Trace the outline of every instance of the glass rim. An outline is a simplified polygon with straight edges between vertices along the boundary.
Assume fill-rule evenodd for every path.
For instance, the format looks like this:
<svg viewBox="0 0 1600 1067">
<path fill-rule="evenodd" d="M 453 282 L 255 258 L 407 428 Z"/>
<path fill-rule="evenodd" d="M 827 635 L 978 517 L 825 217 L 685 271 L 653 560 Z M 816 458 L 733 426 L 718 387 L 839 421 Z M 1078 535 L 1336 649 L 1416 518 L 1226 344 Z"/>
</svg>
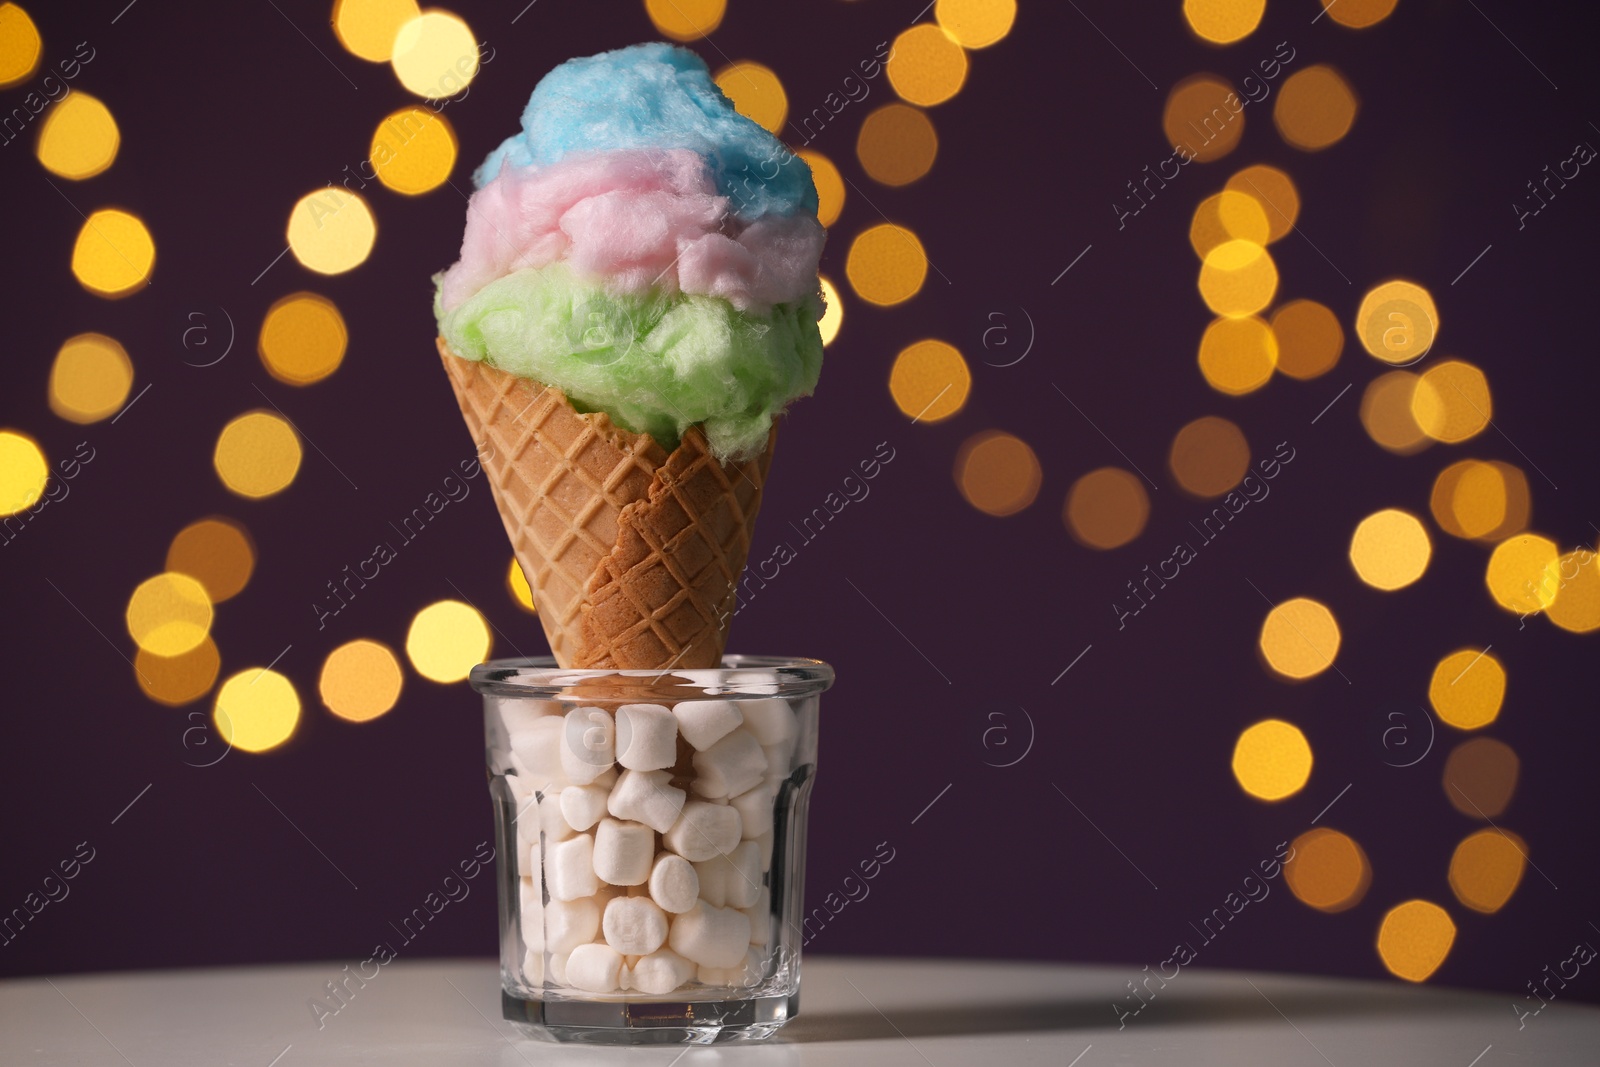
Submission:
<svg viewBox="0 0 1600 1067">
<path fill-rule="evenodd" d="M 486 695 L 558 699 L 568 696 L 572 687 L 599 679 L 619 678 L 637 679 L 640 692 L 677 688 L 719 690 L 716 695 L 773 696 L 799 697 L 818 694 L 831 686 L 835 676 L 831 666 L 820 660 L 809 658 L 724 654 L 720 668 L 669 668 L 665 670 L 561 669 L 552 656 L 521 657 L 491 660 L 475 666 L 468 677 L 474 691 Z M 765 677 L 748 677 L 758 671 Z"/>
</svg>

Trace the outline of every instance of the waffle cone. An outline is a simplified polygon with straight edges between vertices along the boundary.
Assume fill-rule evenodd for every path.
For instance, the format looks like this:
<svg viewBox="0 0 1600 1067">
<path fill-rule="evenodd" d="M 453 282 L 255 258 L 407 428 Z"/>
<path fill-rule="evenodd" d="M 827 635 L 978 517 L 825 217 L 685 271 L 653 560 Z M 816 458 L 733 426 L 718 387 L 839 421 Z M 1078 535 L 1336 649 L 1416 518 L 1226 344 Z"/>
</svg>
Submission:
<svg viewBox="0 0 1600 1067">
<path fill-rule="evenodd" d="M 654 670 L 719 667 L 772 452 L 773 435 L 758 457 L 726 466 L 712 456 L 700 427 L 692 427 L 670 455 L 649 435 L 626 431 L 601 412 L 578 413 L 560 390 L 453 354 L 441 338 L 437 346 L 490 484 L 507 533 L 530 585 L 540 621 L 560 667 Z"/>
</svg>

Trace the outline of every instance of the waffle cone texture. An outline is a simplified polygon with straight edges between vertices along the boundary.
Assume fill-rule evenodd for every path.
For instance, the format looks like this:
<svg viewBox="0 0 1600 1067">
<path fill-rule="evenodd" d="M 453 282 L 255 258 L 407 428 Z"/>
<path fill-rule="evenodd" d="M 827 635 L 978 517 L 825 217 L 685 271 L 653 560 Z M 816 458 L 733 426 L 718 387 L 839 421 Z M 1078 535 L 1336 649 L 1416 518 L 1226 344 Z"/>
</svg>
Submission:
<svg viewBox="0 0 1600 1067">
<path fill-rule="evenodd" d="M 527 576 L 542 627 L 560 667 L 656 670 L 719 667 L 772 453 L 775 429 L 759 456 L 725 465 L 714 458 L 699 427 L 691 428 L 670 454 L 649 435 L 626 431 L 601 412 L 577 412 L 561 390 L 455 355 L 440 338 L 438 348 L 515 553 Z"/>
</svg>

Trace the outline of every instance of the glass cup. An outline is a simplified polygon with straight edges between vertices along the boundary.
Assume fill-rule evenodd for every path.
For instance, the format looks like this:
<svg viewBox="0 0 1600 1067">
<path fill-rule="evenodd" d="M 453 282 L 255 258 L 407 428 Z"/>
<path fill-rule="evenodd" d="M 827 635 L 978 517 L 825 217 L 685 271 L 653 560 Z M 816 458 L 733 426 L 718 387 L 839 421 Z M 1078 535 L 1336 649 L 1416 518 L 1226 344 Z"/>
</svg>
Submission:
<svg viewBox="0 0 1600 1067">
<path fill-rule="evenodd" d="M 832 668 L 816 660 L 726 655 L 721 668 L 660 671 L 562 670 L 549 658 L 492 661 L 476 667 L 470 679 L 485 703 L 488 770 L 500 848 L 499 881 L 502 1005 L 505 1019 L 540 1027 L 558 1040 L 612 1044 L 699 1044 L 768 1038 L 798 1012 L 806 815 L 815 771 L 819 696 L 833 682 Z"/>
</svg>

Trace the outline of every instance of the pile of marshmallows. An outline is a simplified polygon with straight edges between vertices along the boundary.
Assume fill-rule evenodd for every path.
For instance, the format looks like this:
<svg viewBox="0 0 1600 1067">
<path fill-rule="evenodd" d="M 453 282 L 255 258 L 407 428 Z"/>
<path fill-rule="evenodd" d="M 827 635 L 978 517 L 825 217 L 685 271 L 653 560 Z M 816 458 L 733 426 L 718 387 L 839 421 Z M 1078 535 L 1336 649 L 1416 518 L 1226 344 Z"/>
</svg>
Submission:
<svg viewBox="0 0 1600 1067">
<path fill-rule="evenodd" d="M 562 714 L 559 705 L 504 701 L 513 775 L 507 778 L 517 803 L 521 930 L 527 950 L 523 975 L 532 986 L 561 985 L 592 993 L 668 993 L 691 981 L 723 987 L 751 986 L 763 978 L 772 937 L 770 888 L 765 884 L 773 855 L 775 798 L 792 762 L 798 738 L 798 719 L 785 699 L 697 699 L 674 705 L 625 704 L 612 714 L 598 707 L 575 707 Z M 689 767 L 679 760 L 680 738 L 688 745 Z M 544 904 L 539 882 L 541 870 L 550 901 Z"/>
</svg>

